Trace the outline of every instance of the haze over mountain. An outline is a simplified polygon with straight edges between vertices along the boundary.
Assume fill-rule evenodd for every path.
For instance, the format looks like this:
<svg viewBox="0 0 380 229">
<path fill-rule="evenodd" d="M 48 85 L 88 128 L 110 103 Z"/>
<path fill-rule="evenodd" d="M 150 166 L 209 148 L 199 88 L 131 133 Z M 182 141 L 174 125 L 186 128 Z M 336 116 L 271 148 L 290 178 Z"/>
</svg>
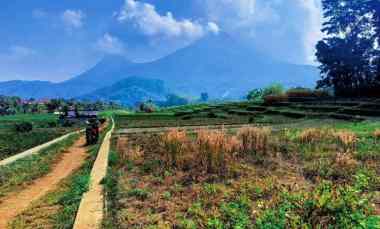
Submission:
<svg viewBox="0 0 380 229">
<path fill-rule="evenodd" d="M 121 80 L 135 76 L 162 80 L 171 92 L 184 96 L 198 96 L 203 92 L 208 92 L 211 97 L 240 98 L 250 89 L 263 87 L 272 83 L 280 83 L 288 87 L 302 86 L 313 87 L 318 77 L 318 68 L 311 66 L 290 64 L 273 59 L 236 41 L 224 33 L 217 35 L 210 35 L 161 59 L 147 63 L 132 63 L 122 56 L 116 55 L 108 55 L 94 67 L 80 75 L 61 83 L 14 81 L 0 83 L 0 94 L 39 98 L 47 98 L 62 97 L 67 98 L 83 96 L 102 88 L 111 86 Z"/>
</svg>

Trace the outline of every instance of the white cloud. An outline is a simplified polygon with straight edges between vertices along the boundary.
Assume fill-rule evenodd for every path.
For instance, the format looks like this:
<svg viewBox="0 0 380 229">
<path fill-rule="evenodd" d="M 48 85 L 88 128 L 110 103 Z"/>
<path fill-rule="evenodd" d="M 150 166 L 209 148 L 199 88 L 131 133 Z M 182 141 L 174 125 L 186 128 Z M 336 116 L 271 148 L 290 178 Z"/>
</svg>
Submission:
<svg viewBox="0 0 380 229">
<path fill-rule="evenodd" d="M 125 54 L 126 49 L 125 46 L 122 41 L 118 38 L 108 33 L 107 33 L 101 38 L 100 38 L 96 44 L 97 49 L 105 53 L 110 54 L 118 54 L 120 55 Z"/>
<path fill-rule="evenodd" d="M 24 46 L 16 45 L 12 45 L 5 53 L 1 54 L 0 55 L 0 59 L 13 61 L 17 61 L 22 60 L 29 57 L 34 55 L 38 53 L 34 50 L 30 48 Z"/>
<path fill-rule="evenodd" d="M 61 17 L 63 22 L 67 29 L 71 30 L 73 29 L 77 29 L 81 28 L 84 24 L 84 20 L 86 16 L 81 10 L 72 10 L 68 9 L 63 12 Z"/>
<path fill-rule="evenodd" d="M 315 46 L 319 40 L 321 40 L 323 36 L 323 33 L 321 32 L 322 22 L 322 15 L 321 2 L 316 0 L 297 0 L 302 7 L 307 11 L 309 16 L 307 26 L 305 29 L 304 43 L 307 61 L 308 63 L 312 63 L 315 62 Z"/>
<path fill-rule="evenodd" d="M 199 22 L 188 19 L 176 19 L 171 12 L 167 12 L 165 15 L 161 15 L 156 11 L 155 6 L 147 3 L 144 3 L 133 0 L 126 0 L 124 5 L 118 16 L 118 20 L 121 22 L 131 22 L 144 34 L 148 36 L 156 37 L 175 38 L 184 38 L 190 40 L 195 40 L 205 35 L 208 31 L 206 27 Z M 214 22 L 212 25 L 213 32 L 219 30 L 217 25 Z M 210 25 L 208 27 L 210 30 Z"/>
<path fill-rule="evenodd" d="M 304 48 L 304 57 L 300 62 L 309 63 L 314 63 L 314 58 L 315 46 L 317 42 L 322 36 L 320 31 L 322 22 L 321 4 L 319 0 L 198 0 L 198 5 L 204 8 L 207 19 L 216 22 L 222 30 L 232 33 L 259 39 L 277 40 L 293 37 L 295 32 L 302 41 L 293 40 Z"/>
<path fill-rule="evenodd" d="M 216 23 L 212 22 L 209 22 L 207 26 L 208 27 L 208 31 L 209 31 L 214 34 L 218 34 L 220 32 L 220 28 L 219 27 Z"/>
</svg>

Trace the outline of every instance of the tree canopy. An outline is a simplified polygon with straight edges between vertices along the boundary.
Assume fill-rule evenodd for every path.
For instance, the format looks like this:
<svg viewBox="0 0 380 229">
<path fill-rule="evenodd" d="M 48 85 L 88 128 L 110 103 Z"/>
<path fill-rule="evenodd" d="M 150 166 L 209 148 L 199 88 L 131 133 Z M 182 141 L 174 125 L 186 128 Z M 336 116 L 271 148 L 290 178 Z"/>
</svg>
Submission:
<svg viewBox="0 0 380 229">
<path fill-rule="evenodd" d="M 322 0 L 323 11 L 323 15 L 326 21 L 323 25 L 323 31 L 327 36 L 317 44 L 317 59 L 321 63 L 320 68 L 322 74 L 322 78 L 318 83 L 318 88 L 332 87 L 337 96 L 345 96 L 349 97 L 356 96 L 380 96 L 380 57 L 379 43 L 380 33 L 380 0 L 359 0 L 355 1 L 349 0 Z"/>
</svg>

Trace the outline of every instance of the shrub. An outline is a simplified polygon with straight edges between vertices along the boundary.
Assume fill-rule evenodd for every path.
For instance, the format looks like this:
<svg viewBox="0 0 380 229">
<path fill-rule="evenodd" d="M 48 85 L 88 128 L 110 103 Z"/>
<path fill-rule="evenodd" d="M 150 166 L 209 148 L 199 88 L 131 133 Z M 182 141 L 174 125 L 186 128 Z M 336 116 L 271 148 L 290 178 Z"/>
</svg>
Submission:
<svg viewBox="0 0 380 229">
<path fill-rule="evenodd" d="M 47 124 L 48 128 L 52 128 L 57 127 L 58 123 L 57 125 L 57 122 L 48 122 Z"/>
<path fill-rule="evenodd" d="M 62 126 L 65 127 L 73 127 L 74 126 L 74 122 L 67 119 L 65 119 L 64 121 L 63 119 Z"/>
<path fill-rule="evenodd" d="M 238 138 L 241 142 L 241 151 L 245 154 L 251 154 L 263 156 L 267 156 L 266 155 L 268 151 L 268 142 L 271 131 L 271 129 L 269 128 L 246 127 L 239 130 L 237 134 Z"/>
<path fill-rule="evenodd" d="M 247 99 L 254 102 L 261 102 L 263 98 L 263 90 L 261 89 L 255 89 L 251 91 L 250 91 L 247 96 Z"/>
<path fill-rule="evenodd" d="M 292 88 L 294 89 L 289 89 L 286 93 L 287 96 L 290 97 L 315 97 L 315 94 L 313 90 L 306 88 Z"/>
<path fill-rule="evenodd" d="M 31 132 L 33 129 L 33 124 L 29 122 L 21 122 L 23 123 L 15 124 L 15 128 L 16 132 L 23 133 Z"/>
<path fill-rule="evenodd" d="M 269 86 L 265 88 L 264 88 L 262 93 L 263 95 L 263 97 L 271 95 L 276 96 L 285 94 L 284 93 L 284 87 L 280 84 L 273 84 Z"/>
<path fill-rule="evenodd" d="M 288 101 L 288 97 L 286 95 L 280 94 L 282 95 L 269 95 L 264 97 L 264 102 L 266 105 L 270 105 L 278 103 L 286 102 Z"/>
</svg>

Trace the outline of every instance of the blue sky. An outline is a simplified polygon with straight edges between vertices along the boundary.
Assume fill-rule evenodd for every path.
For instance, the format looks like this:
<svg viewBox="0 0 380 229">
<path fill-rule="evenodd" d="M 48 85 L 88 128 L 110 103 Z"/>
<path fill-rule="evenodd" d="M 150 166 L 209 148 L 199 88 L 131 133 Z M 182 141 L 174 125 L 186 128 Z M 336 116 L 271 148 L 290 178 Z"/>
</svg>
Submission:
<svg viewBox="0 0 380 229">
<path fill-rule="evenodd" d="M 26 80 L 36 80 L 63 81 L 84 71 L 92 66 L 103 57 L 110 54 L 123 55 L 136 62 L 144 62 L 162 57 L 197 40 L 210 34 L 226 33 L 276 58 L 289 62 L 303 64 L 314 64 L 314 46 L 321 37 L 320 29 L 321 21 L 320 0 L 138 0 L 61 0 L 57 1 L 47 0 L 3 0 L 0 12 L 0 81 L 21 79 Z"/>
</svg>

